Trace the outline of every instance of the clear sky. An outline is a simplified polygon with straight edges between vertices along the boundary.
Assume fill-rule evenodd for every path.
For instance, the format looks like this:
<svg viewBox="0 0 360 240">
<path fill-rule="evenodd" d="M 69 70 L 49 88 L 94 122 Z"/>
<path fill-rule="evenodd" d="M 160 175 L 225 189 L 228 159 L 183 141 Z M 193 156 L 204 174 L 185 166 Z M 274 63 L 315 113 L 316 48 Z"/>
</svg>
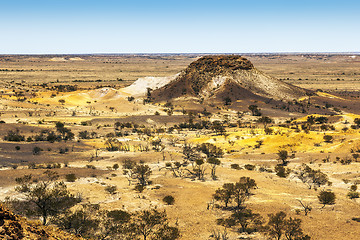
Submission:
<svg viewBox="0 0 360 240">
<path fill-rule="evenodd" d="M 0 54 L 91 53 L 239 53 L 262 52 L 360 52 L 360 0 L 199 0 L 69 0 L 0 0 Z"/>
</svg>

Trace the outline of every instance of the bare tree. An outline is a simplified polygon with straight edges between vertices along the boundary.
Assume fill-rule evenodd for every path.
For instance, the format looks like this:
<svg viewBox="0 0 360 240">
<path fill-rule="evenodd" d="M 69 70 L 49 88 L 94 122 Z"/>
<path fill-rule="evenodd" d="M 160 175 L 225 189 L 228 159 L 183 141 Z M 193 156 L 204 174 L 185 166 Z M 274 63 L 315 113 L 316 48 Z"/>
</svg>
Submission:
<svg viewBox="0 0 360 240">
<path fill-rule="evenodd" d="M 300 200 L 298 200 L 303 208 L 304 210 L 305 216 L 309 215 L 307 214 L 311 212 L 312 208 L 309 204 L 305 204 Z"/>
</svg>

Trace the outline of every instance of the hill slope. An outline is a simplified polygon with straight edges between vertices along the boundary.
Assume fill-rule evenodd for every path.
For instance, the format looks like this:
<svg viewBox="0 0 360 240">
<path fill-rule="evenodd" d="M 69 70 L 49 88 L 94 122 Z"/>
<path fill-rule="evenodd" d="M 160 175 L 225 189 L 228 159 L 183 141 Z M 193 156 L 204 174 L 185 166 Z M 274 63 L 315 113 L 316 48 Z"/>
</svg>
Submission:
<svg viewBox="0 0 360 240">
<path fill-rule="evenodd" d="M 238 55 L 217 55 L 213 56 L 205 56 L 193 62 L 184 70 L 180 74 L 177 78 L 168 84 L 154 91 L 152 95 L 156 100 L 160 101 L 183 97 L 197 97 L 206 99 L 211 98 L 223 98 L 228 97 L 233 100 L 265 98 L 280 100 L 288 100 L 297 99 L 306 96 L 307 90 L 288 84 L 267 75 L 256 69 L 250 61 L 245 58 Z"/>
</svg>

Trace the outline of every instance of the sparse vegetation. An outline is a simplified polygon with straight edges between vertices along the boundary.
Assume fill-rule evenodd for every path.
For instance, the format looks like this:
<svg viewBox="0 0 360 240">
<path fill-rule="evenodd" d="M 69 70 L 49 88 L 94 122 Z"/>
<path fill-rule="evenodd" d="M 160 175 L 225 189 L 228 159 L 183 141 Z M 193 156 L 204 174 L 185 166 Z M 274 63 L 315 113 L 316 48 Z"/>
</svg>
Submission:
<svg viewBox="0 0 360 240">
<path fill-rule="evenodd" d="M 63 182 L 57 180 L 58 176 L 57 174 L 48 170 L 49 171 L 44 172 L 46 178 L 43 180 L 34 179 L 32 175 L 26 175 L 23 177 L 15 179 L 19 185 L 14 189 L 25 196 L 24 201 L 18 201 L 14 200 L 12 204 L 16 210 L 21 211 L 25 214 L 31 216 L 40 216 L 44 225 L 47 224 L 49 217 L 57 215 L 70 208 L 81 200 L 69 192 L 66 186 Z"/>
<path fill-rule="evenodd" d="M 282 77 L 283 81 L 305 87 L 310 86 L 315 91 L 295 92 L 295 98 L 286 98 L 286 90 L 270 98 L 266 95 L 271 89 L 258 96 L 255 83 L 239 85 L 232 83 L 232 71 L 246 71 L 254 67 L 241 59 L 236 63 L 216 57 L 205 57 L 209 63 L 197 62 L 181 73 L 185 84 L 179 88 L 168 86 L 166 91 L 153 87 L 141 90 L 146 96 L 133 92 L 123 93 L 135 78 L 154 74 L 153 84 L 157 81 L 156 76 L 181 70 L 196 56 L 179 54 L 175 57 L 171 55 L 122 56 L 112 55 L 82 56 L 84 62 L 75 63 L 74 56 L 64 56 L 64 61 L 55 63 L 52 56 L 1 56 L 3 86 L 0 96 L 2 104 L 0 126 L 3 140 L 0 144 L 2 161 L 0 175 L 3 198 L 12 211 L 28 216 L 32 220 L 39 219 L 85 239 L 193 239 L 209 237 L 213 239 L 309 239 L 305 232 L 314 238 L 329 239 L 356 238 L 360 231 L 353 227 L 359 220 L 360 213 L 356 207 L 359 198 L 357 172 L 360 157 L 358 102 L 360 98 L 355 81 L 358 74 L 349 64 L 359 65 L 354 59 L 340 54 L 264 55 L 251 55 L 259 65 L 266 63 L 268 74 Z M 45 218 L 34 197 L 41 191 L 47 196 L 61 194 L 52 200 Z M 9 176 L 18 177 L 18 192 L 8 191 L 15 183 Z M 58 174 L 52 181 L 42 172 L 50 169 Z M 26 78 L 26 71 L 35 73 L 36 81 Z M 320 70 L 318 61 L 326 61 L 326 70 Z M 226 80 L 224 84 L 217 78 L 221 72 Z M 349 79 L 354 90 L 345 90 Z M 274 62 L 280 61 L 282 70 L 276 69 Z M 338 72 L 344 65 L 349 73 Z M 341 81 L 341 87 L 335 86 L 332 81 Z M 215 58 L 221 62 L 216 65 L 211 63 Z M 306 69 L 312 69 L 311 77 L 307 75 Z M 12 68 L 23 65 L 19 72 Z"/>
<path fill-rule="evenodd" d="M 264 233 L 272 239 L 279 239 L 277 240 L 286 239 L 293 239 L 310 240 L 311 238 L 307 235 L 304 234 L 302 229 L 301 226 L 301 222 L 303 222 L 299 219 L 290 217 L 288 220 L 286 217 L 286 213 L 281 211 L 275 214 L 269 214 L 269 220 L 267 224 L 264 228 Z"/>
</svg>

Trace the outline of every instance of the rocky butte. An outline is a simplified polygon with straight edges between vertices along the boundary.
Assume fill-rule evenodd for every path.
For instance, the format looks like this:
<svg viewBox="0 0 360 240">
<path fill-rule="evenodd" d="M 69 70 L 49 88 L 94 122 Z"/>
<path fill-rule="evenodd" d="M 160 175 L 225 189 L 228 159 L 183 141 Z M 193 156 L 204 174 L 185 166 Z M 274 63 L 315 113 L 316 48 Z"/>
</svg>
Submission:
<svg viewBox="0 0 360 240">
<path fill-rule="evenodd" d="M 193 97 L 211 100 L 229 98 L 233 101 L 246 99 L 259 100 L 273 99 L 276 100 L 284 100 L 288 101 L 306 96 L 309 91 L 286 83 L 267 75 L 256 69 L 248 59 L 238 55 L 214 55 L 212 56 L 204 56 L 193 62 L 172 81 L 166 85 L 153 91 L 152 96 L 157 101 L 164 101 L 189 98 Z"/>
</svg>

